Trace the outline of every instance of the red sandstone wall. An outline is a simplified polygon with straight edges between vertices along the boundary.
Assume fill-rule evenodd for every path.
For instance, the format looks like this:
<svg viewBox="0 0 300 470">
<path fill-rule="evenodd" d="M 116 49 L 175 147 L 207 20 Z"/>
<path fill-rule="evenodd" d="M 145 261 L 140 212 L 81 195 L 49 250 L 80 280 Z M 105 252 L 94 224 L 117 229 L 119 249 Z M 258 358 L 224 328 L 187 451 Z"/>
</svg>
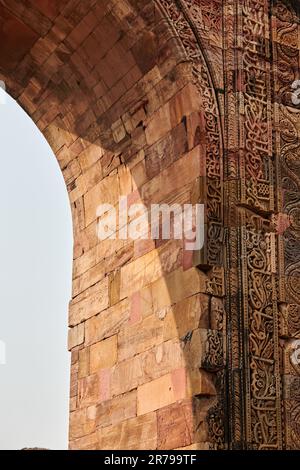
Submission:
<svg viewBox="0 0 300 470">
<path fill-rule="evenodd" d="M 97 206 L 102 203 L 117 204 L 119 196 L 126 196 L 129 204 L 141 202 L 148 207 L 153 203 L 204 203 L 206 179 L 206 161 L 205 104 L 195 81 L 190 61 L 177 35 L 156 1 L 74 1 L 46 2 L 30 2 L 31 8 L 24 8 L 21 2 L 8 2 L 0 11 L 5 27 L 0 30 L 6 45 L 0 61 L 9 90 L 26 110 L 46 137 L 57 157 L 68 188 L 73 215 L 74 238 L 73 298 L 70 304 L 69 327 L 69 347 L 72 353 L 70 403 L 70 449 L 208 448 L 210 439 L 206 419 L 207 412 L 216 402 L 215 376 L 203 369 L 207 358 L 206 336 L 218 333 L 223 291 L 214 286 L 214 273 L 206 274 L 197 269 L 190 253 L 185 251 L 182 240 L 134 241 L 100 241 L 97 237 Z"/>
</svg>

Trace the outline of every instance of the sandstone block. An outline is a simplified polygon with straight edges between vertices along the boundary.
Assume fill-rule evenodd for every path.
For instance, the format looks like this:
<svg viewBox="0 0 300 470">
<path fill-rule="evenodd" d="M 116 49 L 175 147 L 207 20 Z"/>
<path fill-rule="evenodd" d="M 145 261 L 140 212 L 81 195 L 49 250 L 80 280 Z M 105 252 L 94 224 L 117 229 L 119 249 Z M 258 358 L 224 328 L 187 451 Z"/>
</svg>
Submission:
<svg viewBox="0 0 300 470">
<path fill-rule="evenodd" d="M 189 367 L 187 370 L 187 394 L 189 397 L 198 396 L 216 396 L 216 390 L 214 382 L 214 376 L 211 374 L 203 370 L 197 368 L 192 370 Z"/>
<path fill-rule="evenodd" d="M 87 192 L 101 181 L 103 177 L 103 173 L 101 165 L 99 161 L 90 168 L 83 173 L 84 174 L 79 175 L 75 182 L 75 189 L 71 190 L 70 197 L 71 201 L 77 200 L 80 197 L 87 193 Z"/>
<path fill-rule="evenodd" d="M 148 240 L 135 240 L 134 243 L 134 258 L 138 258 L 150 252 L 155 249 L 155 241 L 150 239 Z"/>
<path fill-rule="evenodd" d="M 129 324 L 132 325 L 140 322 L 142 318 L 141 305 L 141 297 L 140 292 L 136 292 L 131 296 L 131 300 L 130 315 Z"/>
<path fill-rule="evenodd" d="M 90 347 L 90 370 L 91 374 L 98 372 L 100 369 L 104 369 L 112 367 L 116 363 L 117 359 L 117 337 L 116 335 L 109 338 L 98 343 L 94 344 Z"/>
<path fill-rule="evenodd" d="M 145 184 L 147 180 L 146 168 L 145 161 L 143 160 L 132 168 L 131 171 L 132 179 L 133 191 L 140 188 L 143 184 Z"/>
<path fill-rule="evenodd" d="M 127 133 L 122 120 L 120 119 L 119 119 L 115 122 L 114 122 L 111 129 L 112 129 L 113 137 L 115 142 L 118 143 L 119 143 L 126 137 Z"/>
<path fill-rule="evenodd" d="M 137 323 L 124 328 L 121 330 L 118 336 L 118 359 L 121 361 L 147 350 L 163 341 L 163 322 L 154 315 L 152 315 Z"/>
<path fill-rule="evenodd" d="M 98 443 L 98 434 L 97 432 L 93 432 L 93 433 L 78 439 L 70 440 L 69 449 L 72 450 L 93 450 L 97 449 Z"/>
<path fill-rule="evenodd" d="M 88 376 L 78 380 L 78 404 L 80 408 L 86 407 L 95 404 L 99 401 L 100 391 L 99 375 L 95 374 L 94 375 Z"/>
<path fill-rule="evenodd" d="M 119 187 L 120 195 L 121 196 L 126 196 L 130 194 L 133 190 L 132 180 L 131 171 L 127 165 L 123 165 L 118 168 Z"/>
<path fill-rule="evenodd" d="M 150 284 L 163 275 L 173 271 L 181 265 L 181 255 L 182 249 L 180 240 L 171 240 L 158 250 L 154 250 L 128 264 L 121 268 L 121 280 L 120 293 L 121 299 L 125 297 Z"/>
<path fill-rule="evenodd" d="M 71 440 L 85 436 L 90 434 L 94 432 L 96 428 L 96 423 L 95 419 L 89 419 L 86 409 L 78 410 L 70 413 L 69 434 Z"/>
<path fill-rule="evenodd" d="M 140 310 L 142 318 L 144 318 L 150 315 L 154 312 L 153 307 L 153 300 L 152 295 L 151 286 L 147 286 L 139 291 L 140 299 Z"/>
<path fill-rule="evenodd" d="M 113 171 L 119 167 L 120 163 L 120 158 L 118 154 L 115 154 L 110 151 L 106 151 L 101 159 L 101 165 L 103 173 L 104 178 L 105 177 L 113 172 Z"/>
<path fill-rule="evenodd" d="M 157 379 L 142 385 L 138 387 L 137 394 L 137 398 L 138 406 L 137 411 L 138 415 L 142 415 L 160 409 L 177 401 L 185 398 L 186 394 L 186 373 L 185 369 L 180 369 Z"/>
<path fill-rule="evenodd" d="M 93 248 L 98 244 L 99 240 L 97 234 L 97 223 L 96 221 L 84 229 L 79 231 L 75 236 L 74 243 L 74 259 L 76 259 L 82 255 L 83 253 L 87 252 Z"/>
<path fill-rule="evenodd" d="M 101 369 L 99 372 L 99 379 L 100 387 L 99 402 L 106 401 L 110 399 L 111 397 L 111 369 Z"/>
<path fill-rule="evenodd" d="M 110 204 L 115 206 L 118 201 L 119 194 L 118 185 L 118 178 L 117 174 L 107 177 L 85 194 L 84 199 L 85 210 L 86 226 L 87 226 L 95 220 L 97 219 L 97 209 L 99 205 L 104 204 Z"/>
<path fill-rule="evenodd" d="M 142 354 L 141 353 L 140 359 L 142 363 L 142 370 L 143 374 L 141 383 L 156 379 L 170 373 L 174 370 L 180 370 L 185 367 L 185 360 L 183 351 L 179 339 L 177 338 L 164 342 L 154 347 Z"/>
<path fill-rule="evenodd" d="M 78 363 L 79 365 L 78 374 L 78 378 L 82 378 L 88 376 L 90 373 L 90 352 L 89 348 L 85 348 L 79 351 L 79 359 Z"/>
<path fill-rule="evenodd" d="M 156 413 L 149 413 L 149 414 L 130 419 L 116 425 L 102 428 L 98 431 L 98 448 L 102 450 L 116 449 L 117 450 L 130 450 L 134 449 L 145 450 L 149 450 L 156 449 L 157 443 L 157 424 Z"/>
<path fill-rule="evenodd" d="M 69 323 L 71 326 L 76 325 L 89 318 L 93 316 L 107 308 L 109 304 L 109 289 L 108 276 L 105 279 L 94 286 L 88 289 L 82 294 L 77 297 L 70 303 L 69 316 Z"/>
<path fill-rule="evenodd" d="M 136 356 L 125 361 L 119 363 L 112 369 L 111 384 L 111 392 L 113 397 L 133 390 L 141 383 L 143 383 L 144 377 L 142 364 L 140 356 Z"/>
<path fill-rule="evenodd" d="M 103 279 L 105 275 L 105 265 L 103 261 L 92 267 L 87 271 L 79 277 L 73 281 L 73 297 L 75 297 Z"/>
<path fill-rule="evenodd" d="M 202 102 L 200 94 L 196 86 L 189 82 L 186 86 L 173 97 L 170 103 L 171 123 L 173 127 L 181 122 L 182 119 L 197 111 L 202 108 Z"/>
<path fill-rule="evenodd" d="M 77 397 L 78 389 L 78 362 L 74 362 L 76 363 L 71 364 L 70 384 L 70 398 Z"/>
<path fill-rule="evenodd" d="M 147 124 L 146 131 L 146 138 L 148 145 L 152 145 L 169 132 L 172 128 L 170 112 L 169 104 L 165 104 L 154 113 L 151 118 Z"/>
<path fill-rule="evenodd" d="M 209 296 L 205 294 L 197 294 L 195 295 L 183 300 L 176 304 L 173 308 L 173 315 L 177 328 L 179 338 L 185 337 L 187 333 L 195 330 L 199 328 L 209 328 Z"/>
<path fill-rule="evenodd" d="M 69 412 L 75 411 L 77 408 L 77 397 L 70 397 L 69 404 Z"/>
<path fill-rule="evenodd" d="M 87 37 L 93 30 L 97 24 L 98 20 L 98 18 L 94 15 L 93 11 L 89 12 L 71 32 L 66 39 L 66 43 L 71 45 L 73 48 L 77 48 Z"/>
<path fill-rule="evenodd" d="M 68 337 L 68 350 L 70 351 L 75 347 L 83 343 L 84 341 L 84 324 L 80 324 L 70 329 L 69 328 Z"/>
<path fill-rule="evenodd" d="M 137 399 L 136 398 L 136 391 L 130 392 L 112 399 L 104 402 L 96 406 L 96 422 L 97 428 L 105 427 L 114 425 L 122 422 L 136 416 Z"/>
<path fill-rule="evenodd" d="M 97 248 L 95 245 L 95 247 L 85 253 L 84 253 L 76 259 L 74 260 L 73 265 L 73 279 L 77 278 L 88 271 L 91 268 L 97 264 Z"/>
<path fill-rule="evenodd" d="M 44 135 L 52 149 L 55 154 L 59 150 L 65 145 L 68 147 L 73 143 L 73 138 L 70 132 L 67 131 L 61 118 L 56 118 L 44 131 Z"/>
<path fill-rule="evenodd" d="M 109 279 L 110 285 L 109 287 L 110 291 L 109 290 L 110 298 L 110 305 L 112 306 L 116 304 L 120 301 L 120 271 L 118 270 L 110 275 Z"/>
<path fill-rule="evenodd" d="M 103 339 L 117 334 L 123 326 L 128 320 L 130 315 L 130 308 L 129 303 L 127 299 L 123 300 L 123 301 L 104 311 L 99 315 L 93 317 L 86 321 L 85 326 L 85 341 L 86 345 L 90 345 L 97 342 L 101 341 Z"/>
<path fill-rule="evenodd" d="M 158 411 L 157 415 L 158 433 L 158 448 L 163 450 L 174 449 L 177 447 L 182 447 L 191 445 L 193 441 L 194 429 L 194 420 L 191 400 L 184 400 L 183 402 L 177 403 L 166 407 Z"/>
<path fill-rule="evenodd" d="M 198 293 L 207 293 L 207 286 L 208 278 L 206 274 L 196 268 L 192 268 L 184 272 L 182 269 L 177 269 L 170 274 L 160 278 L 151 284 L 151 288 L 152 294 L 154 311 L 157 311 L 165 307 L 176 303 L 182 300 L 190 297 Z"/>
<path fill-rule="evenodd" d="M 104 154 L 104 150 L 101 146 L 99 141 L 97 141 L 93 144 L 90 144 L 88 147 L 83 149 L 79 155 L 78 158 L 79 163 L 81 168 L 83 172 L 87 171 L 87 170 L 100 160 L 100 159 Z"/>
</svg>

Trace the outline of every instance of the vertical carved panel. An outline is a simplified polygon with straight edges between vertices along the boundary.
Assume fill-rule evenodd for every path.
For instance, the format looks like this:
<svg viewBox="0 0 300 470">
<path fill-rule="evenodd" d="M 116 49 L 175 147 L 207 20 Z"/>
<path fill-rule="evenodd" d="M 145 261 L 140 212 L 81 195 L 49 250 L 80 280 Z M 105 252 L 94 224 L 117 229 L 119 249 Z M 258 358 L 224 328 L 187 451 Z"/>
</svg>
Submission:
<svg viewBox="0 0 300 470">
<path fill-rule="evenodd" d="M 279 234 L 278 260 L 279 272 L 279 284 L 278 295 L 280 303 L 280 335 L 282 339 L 283 361 L 282 373 L 283 391 L 283 421 L 285 425 L 285 445 L 287 449 L 300 449 L 300 397 L 299 393 L 300 377 L 300 358 L 299 353 L 300 339 L 300 203 L 300 106 L 293 100 L 294 85 L 300 78 L 300 24 L 299 5 L 297 15 L 296 6 L 293 2 L 277 0 L 273 3 L 273 27 L 272 31 L 274 63 L 274 77 L 275 81 L 274 88 L 275 99 L 274 110 L 275 137 L 276 171 L 278 189 L 277 194 L 277 214 L 276 221 Z"/>
<path fill-rule="evenodd" d="M 272 143 L 272 100 L 269 13 L 270 2 L 266 0 L 244 0 L 240 2 L 227 0 L 225 4 L 226 26 L 225 36 L 226 64 L 226 137 L 225 200 L 230 201 L 226 214 L 227 236 L 227 282 L 229 338 L 228 373 L 229 405 L 233 414 L 230 420 L 230 440 L 232 448 L 277 449 L 282 448 L 278 324 L 276 258 L 276 238 L 270 216 L 274 211 L 274 167 Z"/>
<path fill-rule="evenodd" d="M 224 70 L 225 92 L 225 151 L 224 160 L 225 164 L 224 173 L 225 177 L 224 186 L 225 193 L 224 198 L 225 210 L 226 244 L 226 262 L 225 266 L 226 290 L 227 333 L 227 367 L 228 427 L 228 438 L 230 448 L 237 449 L 244 447 L 244 438 L 245 432 L 243 376 L 244 364 L 243 335 L 242 292 L 240 271 L 242 214 L 239 208 L 240 196 L 240 163 L 239 124 L 240 100 L 238 82 L 238 72 L 241 67 L 241 50 L 240 39 L 237 34 L 238 28 L 238 3 L 234 0 L 225 0 L 224 5 L 224 55 L 225 65 Z"/>
<path fill-rule="evenodd" d="M 244 0 L 241 11 L 242 24 L 241 28 L 243 57 L 242 58 L 242 89 L 240 110 L 241 130 L 241 205 L 246 206 L 250 211 L 243 209 L 242 244 L 242 277 L 245 374 L 244 378 L 246 423 L 245 435 L 247 447 L 257 449 L 278 449 L 282 448 L 279 360 L 277 295 L 276 288 L 276 243 L 271 224 L 266 219 L 274 210 L 274 163 L 272 157 L 272 123 L 270 45 L 269 10 L 269 0 Z"/>
</svg>

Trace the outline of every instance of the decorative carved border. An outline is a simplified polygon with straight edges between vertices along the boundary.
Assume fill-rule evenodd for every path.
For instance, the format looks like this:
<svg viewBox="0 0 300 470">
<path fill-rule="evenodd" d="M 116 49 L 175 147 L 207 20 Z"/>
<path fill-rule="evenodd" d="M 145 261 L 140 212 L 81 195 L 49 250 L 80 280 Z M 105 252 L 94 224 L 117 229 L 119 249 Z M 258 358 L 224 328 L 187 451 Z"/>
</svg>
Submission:
<svg viewBox="0 0 300 470">
<path fill-rule="evenodd" d="M 299 448 L 299 397 L 283 401 L 282 398 L 296 390 L 294 379 L 286 375 L 291 369 L 291 354 L 295 353 L 290 341 L 280 350 L 279 337 L 286 338 L 297 335 L 300 329 L 299 285 L 300 279 L 300 242 L 298 218 L 300 201 L 299 186 L 300 179 L 299 110 L 295 111 L 286 102 L 292 82 L 299 77 L 299 18 L 288 1 L 252 0 L 225 0 L 224 5 L 225 26 L 224 33 L 226 101 L 225 124 L 226 147 L 225 152 L 225 201 L 229 201 L 230 206 L 226 212 L 227 266 L 226 274 L 227 290 L 228 357 L 229 437 L 231 448 L 265 449 Z M 286 222 L 291 223 L 286 231 L 283 226 Z M 280 365 L 283 353 L 285 369 Z M 295 56 L 298 61 L 298 72 L 295 64 Z M 282 423 L 286 424 L 286 437 Z M 274 144 L 272 133 L 276 130 Z M 285 411 L 282 416 L 282 404 Z"/>
<path fill-rule="evenodd" d="M 229 201 L 230 206 L 226 212 L 227 238 L 227 306 L 229 331 L 227 331 L 228 341 L 228 391 L 230 415 L 229 422 L 229 439 L 231 448 L 266 449 L 282 449 L 280 361 L 278 330 L 278 321 L 276 257 L 276 236 L 271 217 L 275 210 L 274 191 L 274 180 L 275 168 L 273 159 L 272 136 L 273 119 L 269 14 L 270 0 L 245 0 L 241 2 L 226 0 L 224 4 L 225 24 L 224 38 L 225 48 L 226 125 L 225 182 L 225 201 Z"/>
</svg>

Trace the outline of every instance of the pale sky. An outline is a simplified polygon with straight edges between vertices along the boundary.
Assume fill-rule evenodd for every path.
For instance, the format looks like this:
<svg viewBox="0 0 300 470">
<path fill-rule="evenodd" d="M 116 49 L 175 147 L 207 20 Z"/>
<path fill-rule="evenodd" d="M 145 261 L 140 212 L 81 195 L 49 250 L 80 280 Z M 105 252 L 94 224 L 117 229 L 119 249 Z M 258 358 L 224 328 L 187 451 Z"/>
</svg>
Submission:
<svg viewBox="0 0 300 470">
<path fill-rule="evenodd" d="M 6 356 L 6 365 L 0 365 L 0 449 L 18 449 L 26 447 L 44 447 L 52 449 L 67 449 L 68 423 L 69 367 L 69 354 L 67 350 L 67 324 L 68 304 L 71 294 L 72 244 L 72 224 L 68 198 L 61 171 L 49 146 L 35 125 L 15 101 L 8 97 L 5 104 L 0 104 L 0 157 L 1 161 L 0 204 L 1 226 L 0 235 L 0 341 L 5 342 Z"/>
</svg>

